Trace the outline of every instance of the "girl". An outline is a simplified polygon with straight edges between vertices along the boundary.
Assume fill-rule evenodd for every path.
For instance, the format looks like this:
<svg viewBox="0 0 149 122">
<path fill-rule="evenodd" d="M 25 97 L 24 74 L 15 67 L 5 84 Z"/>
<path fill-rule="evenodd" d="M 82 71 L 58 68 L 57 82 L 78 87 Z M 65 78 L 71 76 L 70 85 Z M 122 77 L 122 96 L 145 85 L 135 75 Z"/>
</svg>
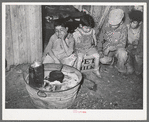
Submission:
<svg viewBox="0 0 149 122">
<path fill-rule="evenodd" d="M 80 18 L 80 24 L 79 28 L 77 28 L 73 34 L 73 35 L 75 39 L 75 50 L 77 54 L 78 58 L 77 59 L 77 69 L 80 70 L 81 68 L 82 60 L 83 60 L 85 55 L 91 58 L 95 58 L 95 63 L 94 72 L 97 76 L 101 77 L 99 70 L 99 59 L 100 57 L 97 50 L 95 46 L 97 45 L 97 43 L 95 35 L 95 30 L 93 29 L 95 25 L 93 18 L 88 14 L 85 15 Z"/>
</svg>

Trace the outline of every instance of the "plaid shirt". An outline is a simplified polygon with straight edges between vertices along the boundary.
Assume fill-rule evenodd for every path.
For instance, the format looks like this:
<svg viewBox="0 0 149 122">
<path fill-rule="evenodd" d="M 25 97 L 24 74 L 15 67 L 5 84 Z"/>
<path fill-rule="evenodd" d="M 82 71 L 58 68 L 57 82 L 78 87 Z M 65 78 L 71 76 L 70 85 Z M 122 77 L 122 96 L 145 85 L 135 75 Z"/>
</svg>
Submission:
<svg viewBox="0 0 149 122">
<path fill-rule="evenodd" d="M 103 49 L 105 49 L 109 46 L 115 46 L 117 48 L 125 48 L 126 46 L 128 31 L 127 26 L 124 24 L 121 25 L 117 28 L 116 29 L 110 28 L 109 24 L 107 23 L 105 26 L 104 25 L 101 33 L 100 38 L 101 41 L 106 40 L 104 44 L 103 45 Z"/>
</svg>

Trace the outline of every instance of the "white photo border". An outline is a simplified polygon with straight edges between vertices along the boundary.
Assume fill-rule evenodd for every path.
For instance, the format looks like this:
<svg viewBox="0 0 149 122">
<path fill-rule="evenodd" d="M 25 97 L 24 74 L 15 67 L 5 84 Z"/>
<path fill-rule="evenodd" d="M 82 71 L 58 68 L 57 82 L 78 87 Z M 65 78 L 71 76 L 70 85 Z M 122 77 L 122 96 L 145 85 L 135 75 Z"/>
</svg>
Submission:
<svg viewBox="0 0 149 122">
<path fill-rule="evenodd" d="M 2 5 L 2 44 L 3 42 L 2 49 L 2 120 L 146 120 L 147 118 L 147 3 L 145 2 L 61 2 L 57 3 L 53 2 L 26 2 L 3 2 Z M 143 27 L 144 34 L 143 38 L 144 42 L 143 47 L 143 59 L 144 63 L 143 68 L 144 69 L 143 76 L 143 109 L 141 110 L 126 110 L 122 110 L 100 109 L 96 110 L 90 109 L 81 110 L 83 109 L 75 109 L 75 110 L 80 111 L 84 111 L 87 113 L 74 113 L 74 110 L 69 109 L 57 109 L 59 110 L 53 109 L 5 109 L 5 59 L 5 11 L 6 5 L 108 5 L 113 6 L 117 5 L 122 6 L 139 5 L 143 5 L 144 7 L 144 29 Z"/>
</svg>

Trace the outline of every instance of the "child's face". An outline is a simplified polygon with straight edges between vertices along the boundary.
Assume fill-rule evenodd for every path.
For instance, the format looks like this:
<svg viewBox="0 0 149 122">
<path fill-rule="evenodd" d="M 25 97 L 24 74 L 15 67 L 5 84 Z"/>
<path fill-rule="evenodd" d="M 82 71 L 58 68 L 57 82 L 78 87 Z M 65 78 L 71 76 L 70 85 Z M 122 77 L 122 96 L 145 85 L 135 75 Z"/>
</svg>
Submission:
<svg viewBox="0 0 149 122">
<path fill-rule="evenodd" d="M 130 23 L 130 27 L 133 29 L 137 28 L 139 24 L 137 21 L 133 21 Z"/>
<path fill-rule="evenodd" d="M 56 26 L 55 28 L 55 32 L 58 38 L 64 38 L 67 34 L 67 29 L 61 26 Z"/>
<path fill-rule="evenodd" d="M 89 32 L 91 29 L 92 28 L 87 26 L 83 26 L 81 27 L 84 32 Z"/>
</svg>

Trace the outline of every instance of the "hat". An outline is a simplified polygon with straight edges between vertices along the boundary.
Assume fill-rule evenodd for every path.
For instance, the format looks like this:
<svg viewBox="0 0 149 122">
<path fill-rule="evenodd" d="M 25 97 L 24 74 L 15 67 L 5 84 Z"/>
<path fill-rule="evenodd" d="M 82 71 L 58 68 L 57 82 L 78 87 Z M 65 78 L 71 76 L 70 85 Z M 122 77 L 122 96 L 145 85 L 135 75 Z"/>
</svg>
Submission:
<svg viewBox="0 0 149 122">
<path fill-rule="evenodd" d="M 62 83 L 63 78 L 64 80 L 64 75 L 61 71 L 57 70 L 52 71 L 50 72 L 48 80 L 51 82 L 55 81 L 56 80 L 61 82 Z"/>
<path fill-rule="evenodd" d="M 114 25 L 115 25 L 119 24 L 122 20 L 124 16 L 124 11 L 121 9 L 114 9 L 110 12 L 109 17 L 109 22 L 108 20 L 109 24 Z"/>
</svg>

